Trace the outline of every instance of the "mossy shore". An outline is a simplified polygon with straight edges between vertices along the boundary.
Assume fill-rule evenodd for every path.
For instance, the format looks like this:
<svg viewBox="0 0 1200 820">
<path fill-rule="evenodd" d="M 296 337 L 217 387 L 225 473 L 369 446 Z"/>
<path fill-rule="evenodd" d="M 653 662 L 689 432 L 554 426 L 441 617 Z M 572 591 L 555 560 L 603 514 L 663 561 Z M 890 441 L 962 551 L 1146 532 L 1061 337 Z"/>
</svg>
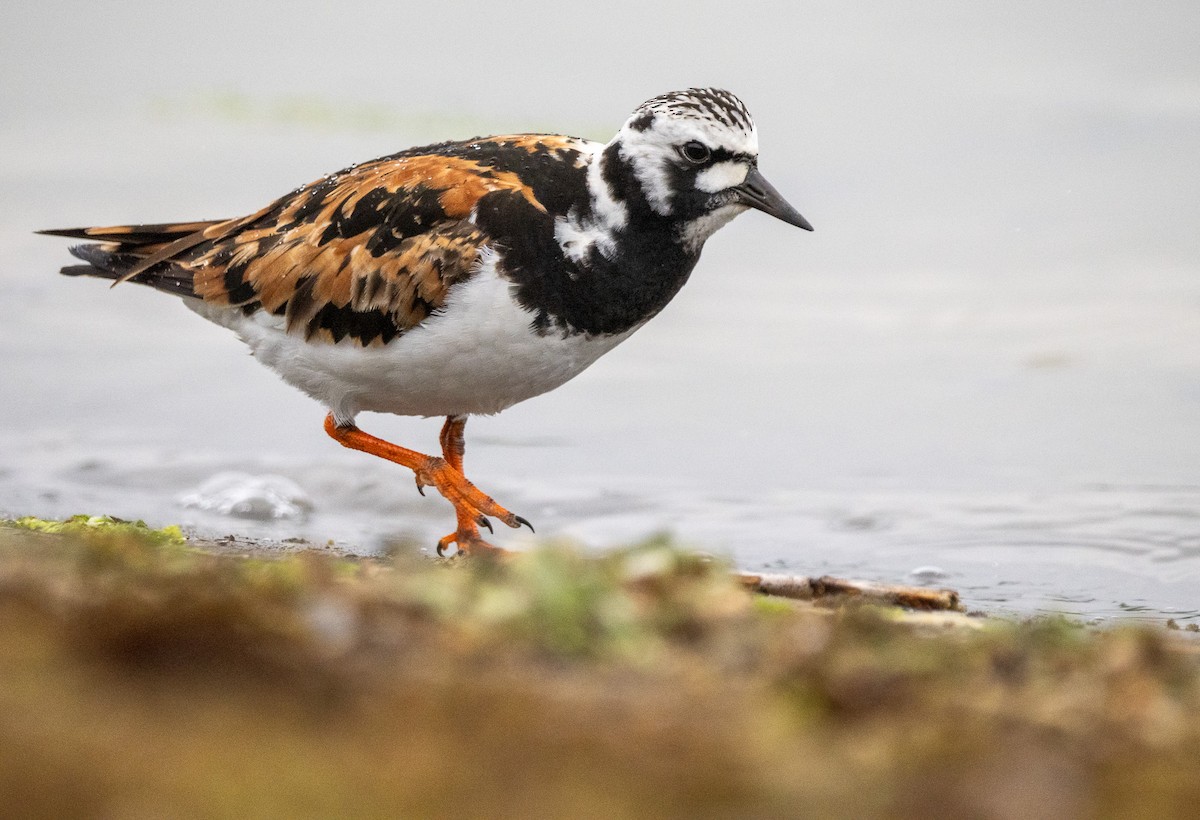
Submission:
<svg viewBox="0 0 1200 820">
<path fill-rule="evenodd" d="M 1140 624 L 1094 631 L 1062 620 L 924 619 L 881 607 L 812 605 L 750 595 L 721 565 L 655 542 L 597 559 L 549 547 L 503 561 L 355 560 L 314 551 L 246 558 L 236 547 L 188 544 L 179 533 L 101 519 L 78 519 L 64 526 L 29 520 L 0 526 L 0 783 L 6 815 L 26 817 L 429 817 L 550 818 L 1193 817 L 1200 806 L 1200 647 L 1190 634 Z"/>
</svg>

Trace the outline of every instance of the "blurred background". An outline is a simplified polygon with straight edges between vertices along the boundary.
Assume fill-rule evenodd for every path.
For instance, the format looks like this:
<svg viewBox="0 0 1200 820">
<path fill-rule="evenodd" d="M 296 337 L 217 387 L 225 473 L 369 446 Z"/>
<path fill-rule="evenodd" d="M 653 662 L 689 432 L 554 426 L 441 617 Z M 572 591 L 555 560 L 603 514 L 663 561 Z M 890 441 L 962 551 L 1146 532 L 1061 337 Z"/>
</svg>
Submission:
<svg viewBox="0 0 1200 820">
<path fill-rule="evenodd" d="M 1026 0 L 1003 4 L 844 2 L 633 4 L 456 4 L 212 2 L 188 8 L 134 1 L 111 6 L 49 1 L 6 8 L 0 49 L 0 515 L 103 513 L 276 539 L 303 537 L 366 551 L 433 542 L 453 521 L 445 501 L 416 496 L 409 474 L 340 448 L 321 432 L 323 410 L 255 363 L 236 339 L 159 292 L 58 277 L 68 242 L 32 235 L 37 228 L 240 216 L 320 174 L 415 144 L 492 133 L 549 130 L 608 140 L 638 102 L 671 89 L 708 84 L 739 94 L 758 120 L 763 173 L 815 224 L 810 235 L 751 212 L 713 237 L 691 282 L 661 316 L 567 387 L 468 426 L 468 475 L 548 535 L 600 548 L 664 531 L 751 568 L 954 585 L 978 608 L 1069 612 L 1099 620 L 1129 612 L 1197 621 L 1200 601 L 1200 103 L 1200 5 Z M 435 449 L 438 421 L 363 416 L 364 429 L 419 449 Z"/>
</svg>

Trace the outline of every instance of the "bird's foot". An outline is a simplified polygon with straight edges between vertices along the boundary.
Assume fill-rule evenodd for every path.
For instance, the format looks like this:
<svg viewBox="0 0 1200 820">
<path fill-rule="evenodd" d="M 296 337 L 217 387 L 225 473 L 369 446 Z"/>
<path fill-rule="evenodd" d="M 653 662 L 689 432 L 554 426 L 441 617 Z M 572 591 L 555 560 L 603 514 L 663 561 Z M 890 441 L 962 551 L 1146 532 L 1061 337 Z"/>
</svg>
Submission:
<svg viewBox="0 0 1200 820">
<path fill-rule="evenodd" d="M 432 486 L 453 504 L 459 516 L 459 529 L 450 540 L 458 542 L 459 551 L 463 551 L 463 542 L 472 540 L 470 535 L 473 530 L 473 540 L 486 544 L 479 536 L 477 523 L 492 529 L 487 518 L 495 518 L 512 528 L 527 526 L 532 533 L 533 528 L 529 521 L 498 504 L 489 496 L 481 491 L 442 458 L 430 456 L 424 464 L 414 470 L 418 491 L 424 494 L 424 486 Z"/>
<path fill-rule="evenodd" d="M 436 549 L 438 557 L 448 557 L 448 551 L 452 544 L 456 549 L 456 554 L 467 556 L 480 557 L 487 559 L 503 558 L 515 554 L 508 550 L 494 545 L 482 538 L 478 529 L 474 526 L 470 526 L 464 529 L 460 526 L 458 530 L 439 539 Z"/>
</svg>

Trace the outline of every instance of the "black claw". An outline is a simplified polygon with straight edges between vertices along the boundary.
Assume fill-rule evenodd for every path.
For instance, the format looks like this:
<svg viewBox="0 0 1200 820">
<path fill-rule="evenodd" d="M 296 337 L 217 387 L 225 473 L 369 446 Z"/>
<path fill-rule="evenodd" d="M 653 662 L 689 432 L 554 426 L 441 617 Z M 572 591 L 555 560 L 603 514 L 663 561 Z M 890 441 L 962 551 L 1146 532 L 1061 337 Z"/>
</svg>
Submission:
<svg viewBox="0 0 1200 820">
<path fill-rule="evenodd" d="M 438 557 L 445 558 L 446 556 L 445 550 L 443 545 L 440 542 L 436 547 L 436 553 Z"/>
<path fill-rule="evenodd" d="M 481 515 L 476 519 L 478 525 L 486 528 L 490 533 L 494 534 L 494 530 L 492 525 L 488 519 L 485 516 Z"/>
<path fill-rule="evenodd" d="M 530 522 L 524 518 L 520 516 L 514 515 L 515 520 L 518 522 L 518 526 L 523 525 L 529 528 L 531 532 L 535 532 L 534 528 Z"/>
<path fill-rule="evenodd" d="M 417 484 L 417 488 L 419 493 L 423 498 L 425 495 L 424 490 L 422 485 L 421 484 Z"/>
</svg>

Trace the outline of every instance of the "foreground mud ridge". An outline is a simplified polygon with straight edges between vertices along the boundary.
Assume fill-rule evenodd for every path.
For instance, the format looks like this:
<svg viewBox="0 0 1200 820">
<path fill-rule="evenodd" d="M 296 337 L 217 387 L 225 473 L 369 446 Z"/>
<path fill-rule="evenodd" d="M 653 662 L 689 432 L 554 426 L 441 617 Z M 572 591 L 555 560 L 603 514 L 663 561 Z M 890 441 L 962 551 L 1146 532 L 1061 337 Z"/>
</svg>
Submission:
<svg viewBox="0 0 1200 820">
<path fill-rule="evenodd" d="M 316 552 L 250 557 L 191 546 L 177 532 L 100 519 L 80 519 L 64 526 L 32 521 L 0 526 L 0 784 L 6 811 L 25 817 L 229 816 L 578 817 L 1186 817 L 1200 804 L 1200 657 L 1190 634 L 1141 624 L 1095 632 L 1058 619 L 1023 622 L 921 614 L 863 604 L 837 607 L 751 595 L 724 567 L 656 541 L 596 559 L 549 546 L 504 563 L 355 560 Z"/>
</svg>

